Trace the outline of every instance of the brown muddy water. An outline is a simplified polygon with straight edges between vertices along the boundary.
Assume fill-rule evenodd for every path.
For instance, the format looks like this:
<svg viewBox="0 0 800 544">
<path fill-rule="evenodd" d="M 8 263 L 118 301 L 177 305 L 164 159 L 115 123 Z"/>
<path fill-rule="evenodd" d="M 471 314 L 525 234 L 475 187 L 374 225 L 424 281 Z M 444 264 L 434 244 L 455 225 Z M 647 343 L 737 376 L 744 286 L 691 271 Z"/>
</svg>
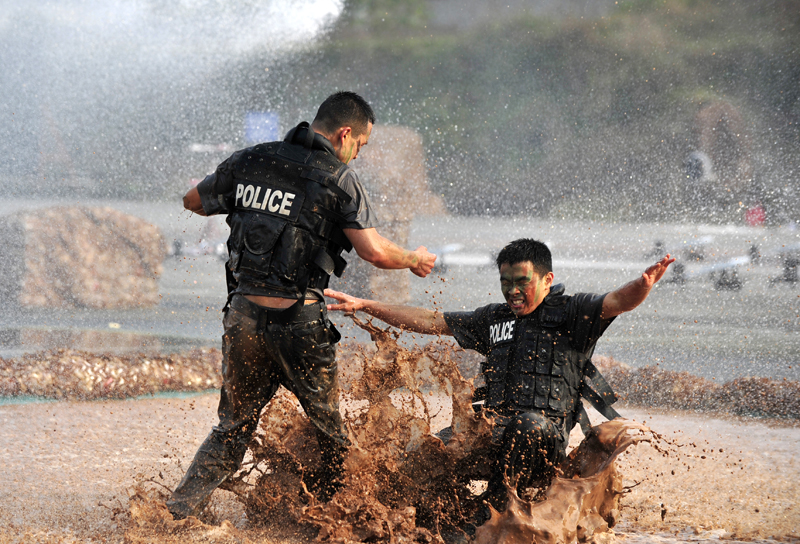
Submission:
<svg viewBox="0 0 800 544">
<path fill-rule="evenodd" d="M 469 513 L 468 498 L 456 493 L 462 461 L 486 433 L 487 423 L 469 414 L 470 384 L 454 372 L 470 358 L 442 344 L 409 351 L 398 346 L 393 335 L 373 331 L 378 345 L 356 345 L 341 349 L 343 404 L 357 447 L 348 461 L 348 485 L 331 504 L 321 505 L 299 492 L 298 463 L 315 463 L 304 442 L 307 424 L 290 395 L 279 395 L 266 411 L 237 494 L 219 489 L 200 520 L 171 521 L 160 500 L 173 488 L 216 419 L 217 393 L 132 400 L 69 400 L 0 405 L 0 542 L 262 542 L 266 543 L 337 542 L 432 542 L 453 541 L 444 529 Z M 558 480 L 572 489 L 550 491 L 566 502 L 569 512 L 557 509 L 557 500 L 536 505 L 515 501 L 514 519 L 496 517 L 475 535 L 478 542 L 538 542 L 582 539 L 594 542 L 679 542 L 723 540 L 800 540 L 799 475 L 800 430 L 794 418 L 768 419 L 745 418 L 720 412 L 692 412 L 624 405 L 619 408 L 630 428 L 614 428 L 590 450 L 606 454 L 579 457 L 581 478 Z M 63 399 L 103 397 L 90 384 L 104 385 L 111 396 L 122 397 L 174 388 L 165 383 L 165 368 L 200 387 L 218 355 L 212 350 L 181 356 L 126 358 L 65 352 L 40 357 L 39 368 L 3 360 L 3 386 L 14 381 L 51 383 L 61 378 L 66 385 L 48 395 L 44 386 L 31 393 Z M 451 423 L 464 439 L 446 449 L 430 434 Z M 573 516 L 554 533 L 541 528 Z M 570 446 L 576 449 L 583 437 L 576 428 Z M 670 376 L 670 387 L 694 381 Z M 134 375 L 142 386 L 124 389 Z M 586 484 L 593 477 L 600 487 Z"/>
</svg>

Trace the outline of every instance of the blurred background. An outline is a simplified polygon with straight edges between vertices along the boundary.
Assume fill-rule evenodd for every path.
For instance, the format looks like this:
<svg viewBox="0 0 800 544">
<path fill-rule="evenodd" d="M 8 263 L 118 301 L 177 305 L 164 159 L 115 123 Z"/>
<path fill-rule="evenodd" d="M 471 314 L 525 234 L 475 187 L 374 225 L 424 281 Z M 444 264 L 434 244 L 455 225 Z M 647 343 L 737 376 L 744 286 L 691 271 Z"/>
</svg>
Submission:
<svg viewBox="0 0 800 544">
<path fill-rule="evenodd" d="M 411 127 L 422 137 L 429 183 L 451 212 L 462 214 L 572 216 L 622 220 L 740 220 L 747 209 L 760 204 L 770 225 L 797 221 L 800 114 L 800 4 L 795 0 L 744 1 L 682 0 L 648 1 L 565 0 L 561 1 L 349 0 L 251 0 L 233 4 L 211 0 L 82 0 L 36 3 L 9 0 L 0 19 L 1 115 L 0 174 L 8 191 L 19 194 L 171 199 L 184 193 L 189 179 L 201 177 L 233 150 L 249 143 L 247 124 L 272 114 L 251 136 L 285 132 L 299 120 L 312 118 L 318 104 L 334 89 L 354 89 L 374 104 L 379 123 Z"/>
<path fill-rule="evenodd" d="M 12 354 L 24 349 L 16 332 L 20 327 L 106 329 L 164 334 L 215 344 L 221 331 L 218 311 L 225 299 L 223 275 L 225 224 L 183 213 L 179 197 L 237 148 L 280 137 L 300 120 L 312 120 L 320 101 L 337 89 L 355 90 L 374 106 L 378 119 L 373 140 L 354 164 L 379 209 L 385 233 L 402 244 L 424 244 L 439 251 L 443 288 L 434 302 L 449 310 L 500 300 L 490 258 L 505 242 L 527 234 L 553 244 L 557 279 L 566 281 L 568 292 L 609 290 L 639 274 L 645 265 L 666 252 L 679 253 L 682 265 L 657 300 L 669 320 L 642 311 L 637 327 L 612 326 L 607 350 L 636 365 L 669 358 L 679 368 L 703 368 L 711 358 L 722 368 L 746 365 L 740 373 L 798 377 L 800 310 L 796 285 L 800 186 L 800 0 L 736 1 L 695 0 L 627 1 L 591 0 L 250 0 L 234 3 L 211 0 L 69 0 L 35 3 L 7 0 L 0 18 L 0 180 L 7 193 L 0 210 L 8 215 L 59 205 L 104 205 L 141 218 L 160 229 L 165 257 L 158 300 L 148 307 L 128 308 L 7 304 L 3 321 Z M 400 274 L 372 275 L 353 263 L 349 290 L 430 306 L 432 282 Z M 13 266 L 1 281 L 17 282 Z M 6 251 L 19 242 L 3 234 Z M 646 355 L 633 349 L 650 344 Z"/>
</svg>

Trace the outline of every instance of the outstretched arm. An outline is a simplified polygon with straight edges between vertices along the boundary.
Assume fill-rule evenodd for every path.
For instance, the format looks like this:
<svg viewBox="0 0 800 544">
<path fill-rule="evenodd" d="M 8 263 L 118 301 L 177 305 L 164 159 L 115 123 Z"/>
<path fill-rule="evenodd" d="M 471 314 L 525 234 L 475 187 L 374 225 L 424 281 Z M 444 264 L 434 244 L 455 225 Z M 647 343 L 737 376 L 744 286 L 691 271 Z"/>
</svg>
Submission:
<svg viewBox="0 0 800 544">
<path fill-rule="evenodd" d="M 603 301 L 601 318 L 610 319 L 635 308 L 645 300 L 653 286 L 662 278 L 668 267 L 675 259 L 668 254 L 658 262 L 646 269 L 642 276 L 607 294 Z"/>
<path fill-rule="evenodd" d="M 413 251 L 406 250 L 398 246 L 378 233 L 375 228 L 360 229 L 344 228 L 344 233 L 353 245 L 359 257 L 382 269 L 400 269 L 409 268 L 416 276 L 425 277 L 432 271 L 436 258 L 435 254 L 429 253 L 423 245 Z"/>
<path fill-rule="evenodd" d="M 338 300 L 339 304 L 328 304 L 327 309 L 333 311 L 342 311 L 347 315 L 352 315 L 357 311 L 362 311 L 391 325 L 399 328 L 423 334 L 452 335 L 450 328 L 445 321 L 442 313 L 421 308 L 401 305 L 393 305 L 371 300 L 359 299 L 343 293 L 325 288 L 324 295 Z"/>
</svg>

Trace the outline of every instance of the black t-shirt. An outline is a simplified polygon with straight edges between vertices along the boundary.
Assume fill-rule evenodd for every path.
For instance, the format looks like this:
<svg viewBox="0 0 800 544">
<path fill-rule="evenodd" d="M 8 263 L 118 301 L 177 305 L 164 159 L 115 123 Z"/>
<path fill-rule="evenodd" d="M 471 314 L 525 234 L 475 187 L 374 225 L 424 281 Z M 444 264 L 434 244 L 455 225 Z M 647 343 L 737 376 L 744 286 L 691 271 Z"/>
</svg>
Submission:
<svg viewBox="0 0 800 544">
<path fill-rule="evenodd" d="M 469 312 L 444 312 L 444 318 L 459 345 L 466 349 L 472 349 L 486 356 L 495 344 L 510 339 L 517 328 L 516 322 L 520 320 L 538 319 L 542 308 L 547 302 L 547 297 L 541 306 L 528 315 L 516 318 L 507 304 L 491 304 Z M 566 320 L 570 341 L 570 347 L 580 353 L 589 352 L 614 319 L 601 320 L 602 304 L 606 295 L 580 293 L 572 296 L 567 296 Z"/>
</svg>

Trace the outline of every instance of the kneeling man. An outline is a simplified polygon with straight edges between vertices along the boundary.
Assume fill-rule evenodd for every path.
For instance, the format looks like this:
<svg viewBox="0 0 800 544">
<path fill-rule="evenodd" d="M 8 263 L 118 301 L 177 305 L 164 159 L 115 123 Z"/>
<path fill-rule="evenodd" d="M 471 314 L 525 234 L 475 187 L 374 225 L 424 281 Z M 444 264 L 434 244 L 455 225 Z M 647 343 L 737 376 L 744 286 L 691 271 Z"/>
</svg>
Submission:
<svg viewBox="0 0 800 544">
<path fill-rule="evenodd" d="M 485 413 L 495 418 L 493 471 L 483 498 L 498 510 L 505 509 L 506 496 L 504 478 L 516 483 L 518 491 L 532 487 L 543 488 L 550 484 L 556 466 L 565 458 L 569 434 L 577 422 L 588 431 L 588 419 L 579 398 L 584 397 L 608 419 L 619 416 L 611 406 L 617 397 L 591 362 L 595 344 L 616 316 L 634 309 L 645 300 L 654 284 L 660 280 L 674 259 L 668 255 L 647 269 L 639 278 L 605 295 L 581 293 L 565 296 L 563 284 L 553 285 L 552 258 L 546 245 L 533 239 L 517 239 L 503 248 L 496 259 L 505 304 L 491 304 L 469 312 L 441 312 L 356 298 L 327 288 L 324 295 L 338 300 L 327 309 L 342 311 L 349 315 L 361 311 L 402 329 L 425 334 L 452 335 L 464 349 L 473 349 L 487 357 L 481 368 L 486 384 L 476 391 L 477 400 L 483 400 Z"/>
</svg>

